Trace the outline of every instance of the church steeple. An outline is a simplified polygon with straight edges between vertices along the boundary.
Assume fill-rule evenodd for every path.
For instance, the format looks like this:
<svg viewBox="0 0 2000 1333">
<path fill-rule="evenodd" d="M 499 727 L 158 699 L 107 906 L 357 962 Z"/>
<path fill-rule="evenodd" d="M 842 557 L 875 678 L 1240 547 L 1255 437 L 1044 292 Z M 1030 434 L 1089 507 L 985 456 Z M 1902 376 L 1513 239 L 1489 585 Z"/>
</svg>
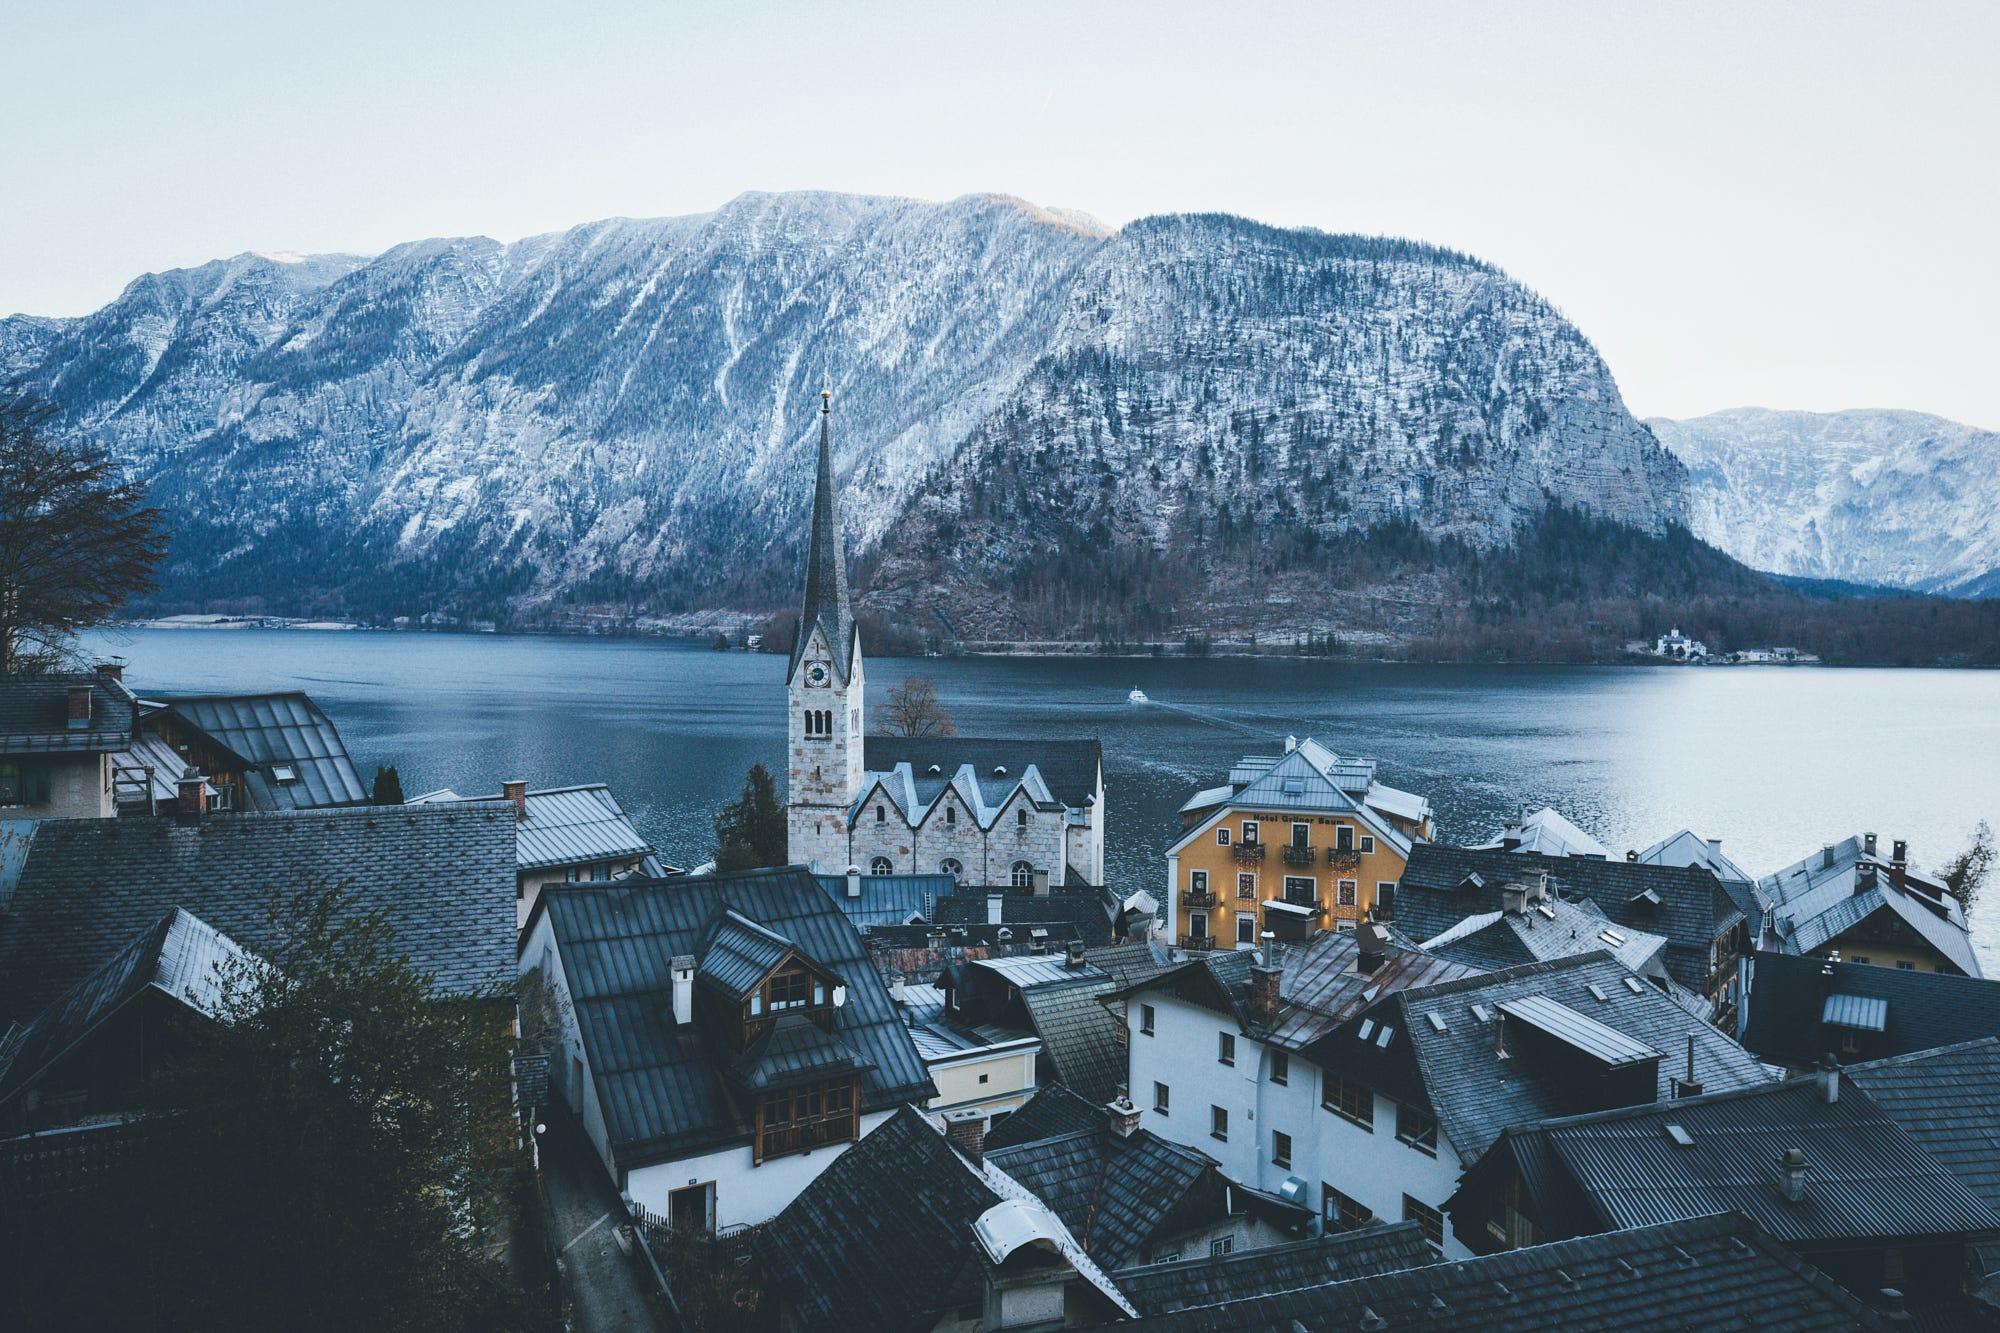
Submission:
<svg viewBox="0 0 2000 1333">
<path fill-rule="evenodd" d="M 796 673 L 816 626 L 822 631 L 833 656 L 833 668 L 844 680 L 850 671 L 854 651 L 855 625 L 849 599 L 830 447 L 830 385 L 822 388 L 816 487 L 807 559 L 805 595 L 791 662 L 791 672 Z"/>
</svg>

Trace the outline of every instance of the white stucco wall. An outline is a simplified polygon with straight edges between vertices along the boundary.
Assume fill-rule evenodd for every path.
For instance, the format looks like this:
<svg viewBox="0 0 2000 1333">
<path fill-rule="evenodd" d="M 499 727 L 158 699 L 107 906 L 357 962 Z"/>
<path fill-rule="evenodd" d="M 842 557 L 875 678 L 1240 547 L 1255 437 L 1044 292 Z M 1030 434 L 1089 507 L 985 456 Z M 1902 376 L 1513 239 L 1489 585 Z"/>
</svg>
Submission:
<svg viewBox="0 0 2000 1333">
<path fill-rule="evenodd" d="M 1438 1210 L 1454 1191 L 1462 1169 L 1455 1151 L 1441 1134 L 1436 1158 L 1396 1140 L 1396 1103 L 1377 1093 L 1372 1133 L 1320 1105 L 1321 1070 L 1293 1053 L 1287 1085 L 1270 1082 L 1271 1051 L 1241 1033 L 1231 1018 L 1154 991 L 1132 998 L 1127 1016 L 1131 1096 L 1142 1111 L 1146 1128 L 1214 1156 L 1228 1177 L 1275 1193 L 1288 1176 L 1298 1176 L 1308 1184 L 1307 1200 L 1316 1211 L 1323 1207 L 1323 1184 L 1330 1184 L 1386 1221 L 1401 1221 L 1405 1193 Z M 1210 1106 L 1223 1106 L 1230 1112 L 1229 1140 L 1222 1143 L 1210 1133 Z M 1289 1133 L 1293 1142 L 1289 1170 L 1273 1162 L 1273 1132 Z M 1217 1035 L 1225 1030 L 1236 1034 L 1235 1066 L 1219 1064 Z M 1164 1116 L 1153 1110 L 1155 1081 L 1170 1087 L 1170 1113 Z M 1456 1241 L 1445 1218 L 1446 1256 L 1467 1257 L 1471 1252 Z M 1151 1003 L 1155 1012 L 1154 1035 L 1143 1035 L 1141 1005 Z"/>
<path fill-rule="evenodd" d="M 1036 1065 L 1041 1046 L 1040 1041 L 1031 1041 L 1019 1047 L 964 1055 L 926 1063 L 939 1095 L 925 1105 L 941 1127 L 943 1111 L 976 1107 L 991 1113 L 1014 1109 L 1024 1103 L 1037 1090 Z"/>
<path fill-rule="evenodd" d="M 753 1165 L 752 1148 L 747 1143 L 628 1170 L 623 1191 L 634 1201 L 662 1215 L 668 1214 L 671 1191 L 712 1182 L 715 1188 L 715 1223 L 718 1229 L 764 1222 L 777 1215 L 852 1144 L 835 1144 Z M 863 1137 L 891 1116 L 891 1110 L 864 1113 L 859 1126 Z"/>
</svg>

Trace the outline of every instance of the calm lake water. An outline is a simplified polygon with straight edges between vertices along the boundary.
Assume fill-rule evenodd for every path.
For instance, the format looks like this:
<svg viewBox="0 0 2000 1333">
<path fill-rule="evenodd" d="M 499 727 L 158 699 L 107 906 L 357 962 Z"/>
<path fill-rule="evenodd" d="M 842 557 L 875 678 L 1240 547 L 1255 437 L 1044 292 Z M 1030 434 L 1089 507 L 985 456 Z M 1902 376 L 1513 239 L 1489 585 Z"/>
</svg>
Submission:
<svg viewBox="0 0 2000 1333">
<path fill-rule="evenodd" d="M 1383 781 L 1429 796 L 1446 841 L 1484 839 L 1524 800 L 1553 804 L 1617 852 L 1686 826 L 1724 839 L 1724 851 L 1759 875 L 1853 831 L 1911 840 L 1914 861 L 1932 868 L 1964 845 L 1977 819 L 2000 823 L 2000 673 L 1903 670 L 1471 667 L 1336 664 L 1294 660 L 888 659 L 870 661 L 870 708 L 904 675 L 929 674 L 963 734 L 1101 738 L 1110 811 L 1107 873 L 1115 885 L 1157 887 L 1180 802 L 1246 752 L 1271 752 L 1288 732 L 1379 759 Z M 91 649 L 129 657 L 128 678 L 141 693 L 305 689 L 335 718 L 366 780 L 376 762 L 397 764 L 407 794 L 448 786 L 467 794 L 496 791 L 503 777 L 542 786 L 604 780 L 668 860 L 690 865 L 709 855 L 711 818 L 757 760 L 782 773 L 784 658 L 645 641 L 366 632 L 141 630 L 94 636 Z M 2000 971 L 2000 906 L 1979 929 L 1990 970 Z M 1125 698 L 1135 684 L 1156 702 L 1135 708 Z"/>
</svg>

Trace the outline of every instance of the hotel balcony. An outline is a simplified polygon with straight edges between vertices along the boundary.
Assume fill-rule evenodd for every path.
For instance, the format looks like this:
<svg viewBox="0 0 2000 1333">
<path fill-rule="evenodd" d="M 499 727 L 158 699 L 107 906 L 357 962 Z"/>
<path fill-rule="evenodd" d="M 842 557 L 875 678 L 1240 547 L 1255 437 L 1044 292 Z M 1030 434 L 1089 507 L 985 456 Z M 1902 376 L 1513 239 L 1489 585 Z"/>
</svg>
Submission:
<svg viewBox="0 0 2000 1333">
<path fill-rule="evenodd" d="M 1254 842 L 1240 842 L 1234 845 L 1233 854 L 1236 861 L 1240 863 L 1261 863 L 1265 857 L 1265 845 Z"/>
<path fill-rule="evenodd" d="M 1217 907 L 1219 899 L 1212 890 L 1185 890 L 1180 899 L 1184 906 L 1197 909 L 1205 909 Z"/>
<path fill-rule="evenodd" d="M 1289 844 L 1282 848 L 1282 858 L 1285 864 L 1295 866 L 1312 866 L 1316 859 L 1315 849 L 1309 845 Z"/>
<path fill-rule="evenodd" d="M 1353 849 L 1329 848 L 1326 855 L 1328 867 L 1336 871 L 1357 872 L 1361 863 L 1361 854 Z"/>
<path fill-rule="evenodd" d="M 1208 935 L 1182 935 L 1179 940 L 1180 947 L 1191 953 L 1203 953 L 1213 950 L 1217 944 L 1215 937 Z"/>
</svg>

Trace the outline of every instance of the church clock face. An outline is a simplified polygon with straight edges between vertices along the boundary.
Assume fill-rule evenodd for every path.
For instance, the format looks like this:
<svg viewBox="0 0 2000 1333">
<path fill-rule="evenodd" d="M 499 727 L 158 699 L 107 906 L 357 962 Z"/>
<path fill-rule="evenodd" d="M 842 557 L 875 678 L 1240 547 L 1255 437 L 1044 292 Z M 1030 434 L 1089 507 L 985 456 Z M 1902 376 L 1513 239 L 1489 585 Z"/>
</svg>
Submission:
<svg viewBox="0 0 2000 1333">
<path fill-rule="evenodd" d="M 806 678 L 808 684 L 814 686 L 824 686 L 828 678 L 828 670 L 824 664 L 816 662 L 807 667 Z"/>
</svg>

